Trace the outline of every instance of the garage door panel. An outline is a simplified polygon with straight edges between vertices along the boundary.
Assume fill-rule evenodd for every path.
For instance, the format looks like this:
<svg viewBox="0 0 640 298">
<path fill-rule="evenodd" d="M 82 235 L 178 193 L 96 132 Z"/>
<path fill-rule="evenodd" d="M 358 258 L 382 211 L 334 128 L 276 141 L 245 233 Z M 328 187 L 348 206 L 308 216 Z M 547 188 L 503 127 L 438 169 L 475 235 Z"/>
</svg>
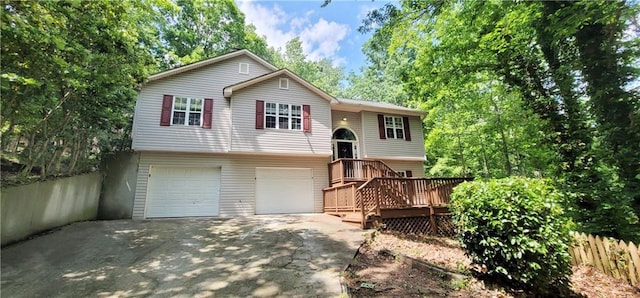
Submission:
<svg viewBox="0 0 640 298">
<path fill-rule="evenodd" d="M 286 179 L 307 180 L 311 177 L 312 169 L 306 168 L 256 168 L 256 175 L 257 179 L 274 179 L 279 180 Z"/>
<path fill-rule="evenodd" d="M 174 217 L 197 216 L 218 216 L 220 185 L 220 168 L 175 167 L 153 166 L 150 171 L 149 186 L 147 198 L 147 204 L 146 217 Z"/>
<path fill-rule="evenodd" d="M 314 211 L 313 192 L 313 173 L 312 169 L 302 168 L 291 169 L 285 168 L 256 168 L 256 214 L 296 213 L 308 213 Z"/>
</svg>

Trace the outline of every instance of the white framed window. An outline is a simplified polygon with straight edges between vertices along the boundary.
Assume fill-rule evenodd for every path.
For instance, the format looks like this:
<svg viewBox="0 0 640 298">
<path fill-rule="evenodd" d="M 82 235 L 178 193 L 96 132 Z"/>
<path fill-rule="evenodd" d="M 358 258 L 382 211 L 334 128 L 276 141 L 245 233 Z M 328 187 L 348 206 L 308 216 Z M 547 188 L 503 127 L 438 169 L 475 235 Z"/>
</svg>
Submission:
<svg viewBox="0 0 640 298">
<path fill-rule="evenodd" d="M 395 171 L 399 174 L 400 174 L 401 177 L 407 177 L 406 175 L 406 171 Z"/>
<path fill-rule="evenodd" d="M 386 133 L 386 137 L 392 139 L 404 139 L 405 134 L 404 131 L 404 125 L 402 117 L 388 116 L 384 116 L 385 129 Z"/>
<path fill-rule="evenodd" d="M 179 97 L 175 96 L 173 100 L 172 116 L 171 121 L 172 125 L 200 126 L 202 122 L 203 112 L 203 104 L 204 100 L 200 99 L 183 97 Z"/>
<path fill-rule="evenodd" d="M 244 74 L 248 74 L 249 72 L 249 64 L 247 63 L 239 63 L 239 73 Z"/>
<path fill-rule="evenodd" d="M 291 124 L 290 126 L 292 130 L 302 130 L 302 109 L 300 105 L 291 105 L 290 109 L 291 111 Z"/>
<path fill-rule="evenodd" d="M 266 102 L 265 105 L 265 127 L 270 128 L 292 130 L 302 130 L 302 105 L 296 105 L 282 104 Z"/>
<path fill-rule="evenodd" d="M 289 89 L 289 79 L 287 78 L 280 78 L 279 81 L 279 88 L 282 89 Z"/>
</svg>

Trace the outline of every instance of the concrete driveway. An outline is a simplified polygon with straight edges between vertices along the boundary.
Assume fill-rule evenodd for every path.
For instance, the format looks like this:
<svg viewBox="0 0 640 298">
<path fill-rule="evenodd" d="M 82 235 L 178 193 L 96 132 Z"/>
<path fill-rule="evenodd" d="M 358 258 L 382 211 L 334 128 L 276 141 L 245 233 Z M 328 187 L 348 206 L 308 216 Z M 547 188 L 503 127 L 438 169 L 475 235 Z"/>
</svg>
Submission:
<svg viewBox="0 0 640 298">
<path fill-rule="evenodd" d="M 351 260 L 363 238 L 363 231 L 327 214 L 299 215 L 256 216 L 230 219 L 202 218 L 133 221 L 129 220 L 85 222 L 72 224 L 54 232 L 26 241 L 5 247 L 1 252 L 1 293 L 3 297 L 190 297 L 305 296 L 334 297 L 340 295 L 339 276 Z"/>
</svg>

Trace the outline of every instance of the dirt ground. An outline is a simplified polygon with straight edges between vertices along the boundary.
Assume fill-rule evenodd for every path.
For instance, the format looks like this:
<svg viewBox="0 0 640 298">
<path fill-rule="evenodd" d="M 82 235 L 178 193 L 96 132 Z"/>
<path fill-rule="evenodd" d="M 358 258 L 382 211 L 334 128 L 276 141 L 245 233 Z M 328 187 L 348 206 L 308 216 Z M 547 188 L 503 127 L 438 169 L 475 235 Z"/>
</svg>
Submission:
<svg viewBox="0 0 640 298">
<path fill-rule="evenodd" d="M 344 276 L 348 287 L 354 297 L 505 297 L 522 296 L 493 285 L 486 284 L 482 281 L 470 276 L 462 279 L 451 278 L 448 274 L 413 268 L 393 255 L 385 252 L 385 250 L 426 262 L 451 271 L 468 275 L 471 271 L 472 267 L 470 259 L 465 256 L 457 241 L 451 239 L 434 237 L 383 233 L 376 233 L 372 241 L 362 246 Z M 593 268 L 585 266 L 575 266 L 571 277 L 572 289 L 577 296 L 590 297 L 640 297 L 640 289 L 601 273 Z"/>
</svg>

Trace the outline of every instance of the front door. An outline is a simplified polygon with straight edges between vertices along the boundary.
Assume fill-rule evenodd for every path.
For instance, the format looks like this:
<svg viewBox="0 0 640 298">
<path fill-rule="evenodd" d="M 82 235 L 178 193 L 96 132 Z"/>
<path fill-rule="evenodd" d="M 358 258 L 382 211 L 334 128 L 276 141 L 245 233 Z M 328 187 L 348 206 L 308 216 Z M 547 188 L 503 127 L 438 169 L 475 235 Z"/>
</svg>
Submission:
<svg viewBox="0 0 640 298">
<path fill-rule="evenodd" d="M 350 159 L 354 157 L 353 154 L 353 143 L 351 142 L 347 142 L 337 141 L 337 158 L 348 158 Z"/>
<path fill-rule="evenodd" d="M 333 159 L 355 159 L 359 158 L 358 149 L 358 143 L 357 139 L 355 135 L 350 129 L 346 128 L 341 128 L 336 130 L 333 134 L 332 139 Z"/>
</svg>

